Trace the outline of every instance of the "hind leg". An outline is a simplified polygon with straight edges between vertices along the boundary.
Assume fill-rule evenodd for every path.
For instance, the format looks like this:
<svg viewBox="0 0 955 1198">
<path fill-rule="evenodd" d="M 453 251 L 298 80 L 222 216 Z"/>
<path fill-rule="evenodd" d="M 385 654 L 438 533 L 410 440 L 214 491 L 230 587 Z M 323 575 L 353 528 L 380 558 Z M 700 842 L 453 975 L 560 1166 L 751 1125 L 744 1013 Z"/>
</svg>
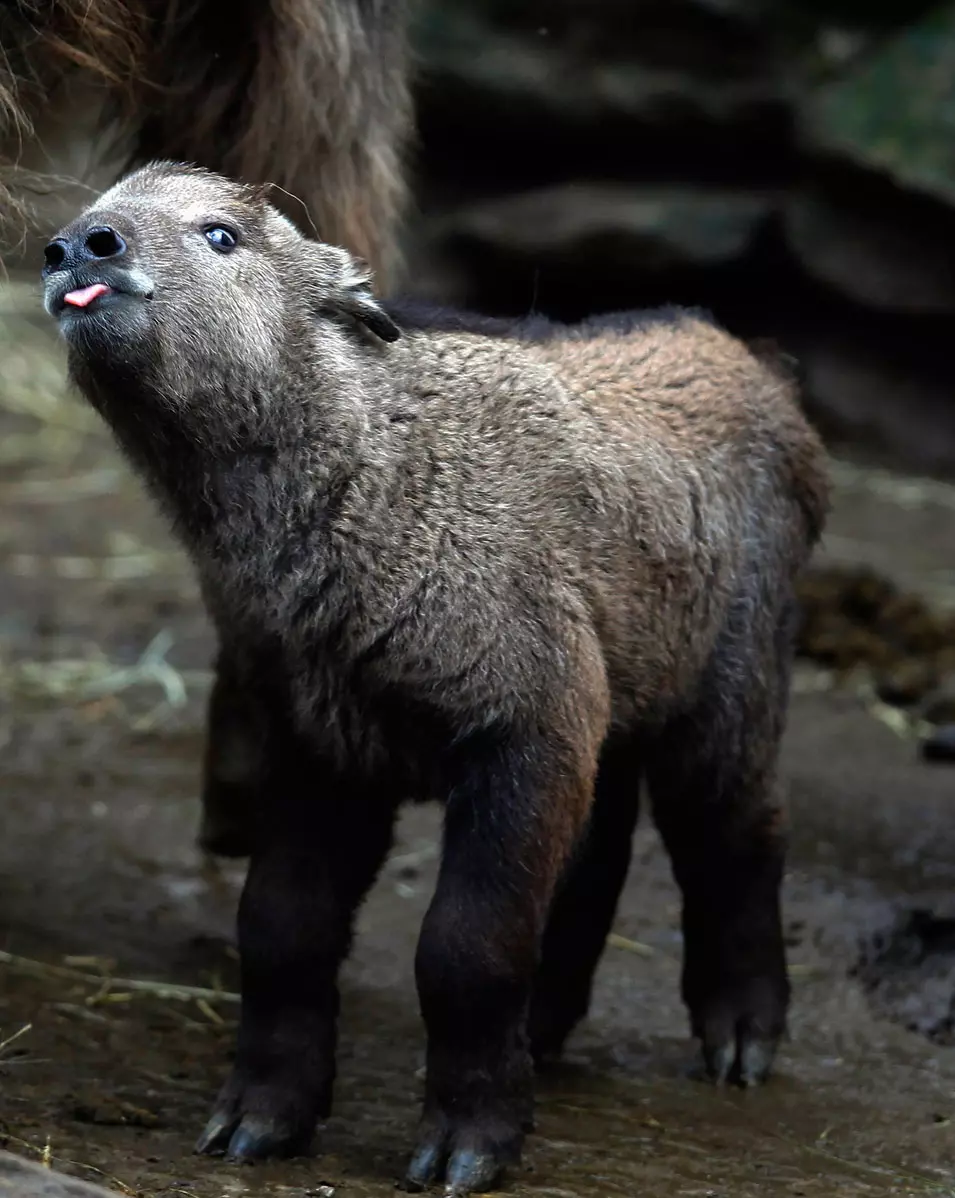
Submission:
<svg viewBox="0 0 955 1198">
<path fill-rule="evenodd" d="M 558 1055 L 571 1031 L 587 1013 L 595 970 L 603 951 L 629 867 L 634 829 L 638 818 L 641 757 L 635 742 L 623 741 L 606 746 L 601 755 L 589 825 L 570 862 L 551 907 L 542 944 L 528 1023 L 531 1051 L 537 1064 Z"/>
<path fill-rule="evenodd" d="M 778 1041 L 785 1029 L 789 992 L 780 910 L 780 892 L 784 861 L 783 818 L 773 796 L 775 767 L 788 690 L 788 640 L 782 636 L 757 661 L 728 639 L 717 651 L 695 709 L 669 726 L 648 757 L 648 779 L 655 818 L 671 858 L 674 874 L 682 892 L 684 949 L 682 992 L 690 1013 L 693 1034 L 701 1040 L 705 1065 L 714 1081 L 762 1082 L 771 1068 Z"/>
</svg>

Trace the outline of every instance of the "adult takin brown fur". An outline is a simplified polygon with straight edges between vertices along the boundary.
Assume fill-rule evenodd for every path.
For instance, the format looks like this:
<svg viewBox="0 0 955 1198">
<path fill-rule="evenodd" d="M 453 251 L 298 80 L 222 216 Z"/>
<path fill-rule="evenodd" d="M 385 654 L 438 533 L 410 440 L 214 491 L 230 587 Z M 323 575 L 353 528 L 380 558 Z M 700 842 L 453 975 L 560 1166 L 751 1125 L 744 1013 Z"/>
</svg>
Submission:
<svg viewBox="0 0 955 1198">
<path fill-rule="evenodd" d="M 405 47 L 409 0 L 237 0 L 225 20 L 218 0 L 13 0 L 0 6 L 0 158 L 25 161 L 30 173 L 63 174 L 57 141 L 74 143 L 80 130 L 122 170 L 155 157 L 187 159 L 251 183 L 275 183 L 274 202 L 304 228 L 312 221 L 322 238 L 344 245 L 383 272 L 394 267 L 396 224 L 405 196 L 402 155 L 412 122 Z M 7 207 L 18 198 L 18 175 L 8 171 Z"/>
<path fill-rule="evenodd" d="M 800 412 L 791 382 L 701 315 L 679 310 L 601 317 L 570 328 L 536 320 L 512 324 L 376 302 L 366 269 L 344 250 L 306 239 L 257 192 L 191 167 L 157 163 L 131 175 L 65 228 L 46 249 L 45 302 L 68 342 L 71 374 L 161 504 L 190 555 L 242 686 L 257 696 L 262 749 L 249 872 L 238 915 L 243 998 L 237 1058 L 198 1149 L 247 1158 L 304 1151 L 332 1098 L 339 968 L 350 944 L 353 916 L 388 852 L 396 809 L 407 798 L 445 803 L 442 864 L 416 952 L 416 980 L 428 1038 L 426 1100 L 407 1182 L 420 1187 L 443 1176 L 454 1195 L 489 1187 L 518 1156 L 532 1117 L 532 1061 L 557 1051 L 587 1008 L 591 983 L 627 869 L 642 777 L 683 895 L 683 995 L 710 1074 L 718 1081 L 760 1082 L 770 1068 L 789 998 L 779 909 L 784 835 L 772 784 L 791 671 L 794 584 L 822 527 L 828 498 L 822 447 Z"/>
<path fill-rule="evenodd" d="M 58 178 L 48 232 L 79 204 L 63 176 L 88 174 L 105 185 L 131 164 L 157 157 L 193 160 L 247 182 L 276 184 L 272 199 L 298 224 L 366 259 L 380 278 L 397 268 L 396 234 L 405 196 L 402 156 L 412 123 L 405 44 L 410 0 L 239 0 L 223 20 L 219 0 L 13 0 L 0 6 L 0 162 L 18 160 L 19 170 L 0 169 L 0 216 L 15 217 L 4 226 L 21 233 L 31 185 L 39 174 Z M 233 686 L 228 647 L 220 653 L 210 702 L 200 843 L 207 850 L 235 857 L 248 854 L 250 833 L 243 814 L 254 785 L 256 716 Z M 96 142 L 92 164 L 75 146 Z"/>
</svg>

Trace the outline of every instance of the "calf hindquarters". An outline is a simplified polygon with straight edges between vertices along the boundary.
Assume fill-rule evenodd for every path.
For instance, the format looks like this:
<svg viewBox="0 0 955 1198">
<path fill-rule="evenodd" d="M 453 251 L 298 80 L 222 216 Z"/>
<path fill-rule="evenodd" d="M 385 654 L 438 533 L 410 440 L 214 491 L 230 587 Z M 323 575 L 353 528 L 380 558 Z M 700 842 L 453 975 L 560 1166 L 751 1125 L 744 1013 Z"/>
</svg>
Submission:
<svg viewBox="0 0 955 1198">
<path fill-rule="evenodd" d="M 795 601 L 782 597 L 779 610 L 765 609 L 754 617 L 749 595 L 742 594 L 733 607 L 691 704 L 656 733 L 645 730 L 611 736 L 602 751 L 590 820 L 555 897 L 544 936 L 529 1024 L 532 1051 L 538 1061 L 558 1054 L 571 1031 L 587 1013 L 593 980 L 628 871 L 642 779 L 648 780 L 654 818 L 664 841 L 683 900 L 684 965 L 682 988 L 694 1035 L 701 1040 L 707 1072 L 717 1081 L 760 1082 L 767 1076 L 784 1026 L 789 997 L 779 903 L 784 854 L 781 813 L 774 794 L 775 766 L 787 708 Z"/>
</svg>

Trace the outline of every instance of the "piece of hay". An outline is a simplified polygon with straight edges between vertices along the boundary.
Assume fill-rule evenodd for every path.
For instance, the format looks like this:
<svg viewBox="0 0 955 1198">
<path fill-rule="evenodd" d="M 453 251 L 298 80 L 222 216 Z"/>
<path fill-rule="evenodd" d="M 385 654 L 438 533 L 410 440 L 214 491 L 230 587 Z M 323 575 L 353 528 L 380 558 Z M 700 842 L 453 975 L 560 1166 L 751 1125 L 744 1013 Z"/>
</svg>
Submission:
<svg viewBox="0 0 955 1198">
<path fill-rule="evenodd" d="M 4 965 L 16 972 L 42 979 L 62 980 L 94 986 L 98 988 L 94 1003 L 114 989 L 122 994 L 122 1001 L 130 1001 L 133 994 L 150 995 L 159 999 L 186 1002 L 201 1000 L 207 1003 L 220 1002 L 239 1004 L 241 1000 L 239 993 L 174 983 L 99 975 L 63 966 L 58 966 L 23 957 L 0 950 L 0 965 Z"/>
</svg>

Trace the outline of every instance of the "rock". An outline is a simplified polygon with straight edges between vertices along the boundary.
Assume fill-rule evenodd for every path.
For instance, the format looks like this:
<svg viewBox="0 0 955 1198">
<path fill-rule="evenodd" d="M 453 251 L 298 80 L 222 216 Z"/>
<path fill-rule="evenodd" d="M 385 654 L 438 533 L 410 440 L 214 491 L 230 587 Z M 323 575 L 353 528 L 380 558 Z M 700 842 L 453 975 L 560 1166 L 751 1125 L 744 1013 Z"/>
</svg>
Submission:
<svg viewBox="0 0 955 1198">
<path fill-rule="evenodd" d="M 782 93 L 768 66 L 770 38 L 753 19 L 758 5 L 674 0 L 629 4 L 594 0 L 589 4 L 550 2 L 508 4 L 431 0 L 421 9 L 414 40 L 424 76 L 429 79 L 450 78 L 471 89 L 536 104 L 556 115 L 589 122 L 619 113 L 647 122 L 667 121 L 693 113 L 724 121 L 755 105 L 782 101 Z"/>
<path fill-rule="evenodd" d="M 875 681 L 876 694 L 883 702 L 893 706 L 909 707 L 919 702 L 933 687 L 937 681 L 937 674 L 931 662 L 921 658 L 905 658 L 888 669 L 879 673 Z"/>
<path fill-rule="evenodd" d="M 871 446 L 887 461 L 921 473 L 955 476 L 955 424 L 951 419 L 952 381 L 933 377 L 883 357 L 877 344 L 862 346 L 820 338 L 799 354 L 804 373 L 807 407 L 825 434 Z"/>
<path fill-rule="evenodd" d="M 877 48 L 851 66 L 843 77 L 818 89 L 807 98 L 800 117 L 801 137 L 808 148 L 845 158 L 861 166 L 886 173 L 903 186 L 937 196 L 948 203 L 955 202 L 955 4 L 944 4 L 890 36 Z"/>
<path fill-rule="evenodd" d="M 922 713 L 923 719 L 928 723 L 940 726 L 949 725 L 955 726 L 955 694 L 947 694 L 939 696 L 933 696 L 926 705 Z"/>
<path fill-rule="evenodd" d="M 949 763 L 955 763 L 955 723 L 938 726 L 922 743 L 921 750 L 923 758 L 928 762 Z"/>
<path fill-rule="evenodd" d="M 8 1193 L 19 1198 L 119 1198 L 119 1194 L 31 1162 L 4 1151 L 0 1151 L 0 1193 Z"/>
<path fill-rule="evenodd" d="M 955 310 L 955 91 L 955 0 L 934 7 L 922 0 L 449 0 L 424 0 L 414 36 L 420 68 L 416 97 L 422 153 L 407 250 L 421 297 L 514 316 L 535 310 L 570 321 L 595 311 L 672 302 L 706 306 L 727 326 L 747 337 L 774 337 L 802 363 L 810 413 L 831 439 L 863 446 L 884 462 L 923 474 L 955 475 L 955 425 L 950 418 L 953 381 L 949 326 Z"/>
<path fill-rule="evenodd" d="M 434 223 L 432 234 L 438 241 L 461 237 L 490 245 L 513 256 L 543 262 L 556 259 L 562 265 L 614 265 L 618 270 L 661 271 L 692 265 L 724 266 L 745 256 L 762 221 L 771 209 L 772 197 L 749 193 L 638 188 L 615 184 L 573 183 L 489 200 L 453 211 Z"/>
<path fill-rule="evenodd" d="M 941 678 L 940 684 L 927 698 L 920 712 L 921 719 L 927 724 L 939 726 L 950 725 L 955 726 L 955 663 L 952 656 L 952 647 L 950 646 L 936 655 L 935 659 Z"/>
<path fill-rule="evenodd" d="M 817 192 L 801 191 L 789 197 L 784 204 L 784 224 L 788 245 L 809 275 L 858 303 L 892 312 L 955 315 L 955 253 L 951 244 L 930 233 L 922 233 L 922 224 L 867 211 L 865 205 L 844 198 L 836 199 Z"/>
</svg>

